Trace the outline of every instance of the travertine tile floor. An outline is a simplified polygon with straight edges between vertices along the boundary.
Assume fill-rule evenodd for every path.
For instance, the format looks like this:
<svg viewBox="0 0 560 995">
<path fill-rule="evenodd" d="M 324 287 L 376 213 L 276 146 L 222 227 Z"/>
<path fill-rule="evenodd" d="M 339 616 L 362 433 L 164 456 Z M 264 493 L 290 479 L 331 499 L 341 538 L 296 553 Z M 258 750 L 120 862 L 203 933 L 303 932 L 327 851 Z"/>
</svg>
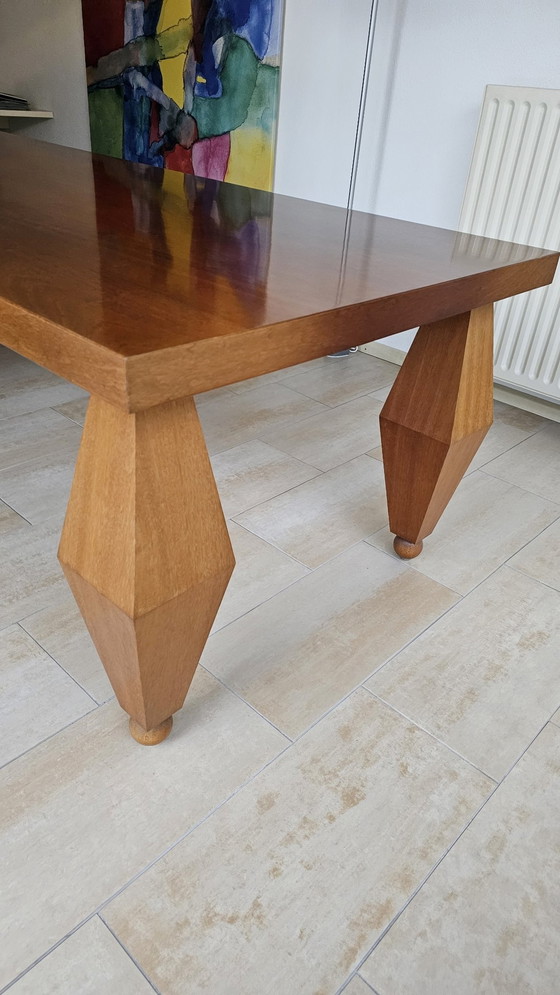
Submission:
<svg viewBox="0 0 560 995">
<path fill-rule="evenodd" d="M 498 404 L 495 424 L 421 559 L 405 564 L 392 554 L 387 527 L 377 415 L 397 368 L 359 353 L 344 361 L 319 360 L 201 396 L 199 407 L 239 562 L 187 701 L 169 740 L 154 749 L 141 748 L 128 736 L 127 725 L 56 564 L 56 548 L 87 400 L 82 392 L 3 349 L 0 355 L 0 986 L 18 995 L 145 995 L 336 995 L 559 994 L 560 957 L 560 425 Z"/>
</svg>

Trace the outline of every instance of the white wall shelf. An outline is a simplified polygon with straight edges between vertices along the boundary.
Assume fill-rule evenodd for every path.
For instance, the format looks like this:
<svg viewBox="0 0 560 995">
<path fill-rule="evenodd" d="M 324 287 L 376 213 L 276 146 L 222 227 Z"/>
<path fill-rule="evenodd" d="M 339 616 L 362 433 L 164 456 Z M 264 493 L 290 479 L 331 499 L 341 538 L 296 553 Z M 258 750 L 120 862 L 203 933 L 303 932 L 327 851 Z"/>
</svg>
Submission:
<svg viewBox="0 0 560 995">
<path fill-rule="evenodd" d="M 54 117 L 53 112 L 44 110 L 26 110 L 0 109 L 0 117 L 5 118 L 23 118 L 28 119 L 32 118 L 41 119 L 51 119 Z"/>
</svg>

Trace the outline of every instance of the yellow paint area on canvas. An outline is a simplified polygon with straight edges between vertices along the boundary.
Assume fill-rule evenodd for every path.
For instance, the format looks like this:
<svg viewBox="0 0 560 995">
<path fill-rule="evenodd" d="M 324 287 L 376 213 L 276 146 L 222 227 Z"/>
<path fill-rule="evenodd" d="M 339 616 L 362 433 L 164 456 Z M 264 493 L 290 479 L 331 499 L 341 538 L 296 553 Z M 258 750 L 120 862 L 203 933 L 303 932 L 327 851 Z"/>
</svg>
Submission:
<svg viewBox="0 0 560 995">
<path fill-rule="evenodd" d="M 162 88 L 165 94 L 173 100 L 182 109 L 184 102 L 184 88 L 183 73 L 185 61 L 185 55 L 180 55 L 170 59 L 163 59 L 159 62 L 159 66 L 162 76 Z"/>
<path fill-rule="evenodd" d="M 273 170 L 273 145 L 266 133 L 257 128 L 246 128 L 242 127 L 231 132 L 231 151 L 225 179 L 229 182 L 264 190 L 268 191 L 272 190 Z"/>
<path fill-rule="evenodd" d="M 169 59 L 162 59 L 159 64 L 163 82 L 162 88 L 166 95 L 175 101 L 179 107 L 183 107 L 184 99 L 184 89 L 183 74 L 185 59 L 185 55 L 181 54 Z M 191 16 L 192 9 L 190 0 L 164 0 L 157 28 L 158 35 L 176 25 L 182 20 Z"/>
<path fill-rule="evenodd" d="M 162 8 L 156 31 L 157 34 L 176 24 L 183 18 L 191 16 L 192 12 L 192 6 L 190 0 L 163 0 Z"/>
</svg>

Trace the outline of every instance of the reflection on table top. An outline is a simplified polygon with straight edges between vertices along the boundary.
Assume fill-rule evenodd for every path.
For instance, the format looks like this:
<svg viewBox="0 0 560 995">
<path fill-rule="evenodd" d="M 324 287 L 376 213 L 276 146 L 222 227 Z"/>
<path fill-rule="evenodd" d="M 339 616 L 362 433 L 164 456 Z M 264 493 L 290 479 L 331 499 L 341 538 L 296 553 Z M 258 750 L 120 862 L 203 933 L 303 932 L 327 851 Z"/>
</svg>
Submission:
<svg viewBox="0 0 560 995">
<path fill-rule="evenodd" d="M 286 335 L 287 323 L 297 323 L 299 337 L 308 333 L 303 319 L 348 310 L 345 319 L 351 326 L 347 344 L 356 344 L 550 282 L 557 256 L 551 252 L 367 214 L 263 192 L 6 135 L 0 137 L 0 314 L 4 327 L 0 340 L 79 382 L 85 381 L 35 341 L 40 323 L 45 321 L 59 347 L 63 330 L 109 351 L 120 360 L 220 338 L 224 344 L 255 330 L 267 329 L 267 341 Z M 311 353 L 337 343 L 342 333 L 340 323 L 314 339 Z M 300 359 L 278 343 L 281 355 Z M 359 305 L 370 304 L 367 323 Z M 24 330 L 24 315 L 36 317 Z"/>
</svg>

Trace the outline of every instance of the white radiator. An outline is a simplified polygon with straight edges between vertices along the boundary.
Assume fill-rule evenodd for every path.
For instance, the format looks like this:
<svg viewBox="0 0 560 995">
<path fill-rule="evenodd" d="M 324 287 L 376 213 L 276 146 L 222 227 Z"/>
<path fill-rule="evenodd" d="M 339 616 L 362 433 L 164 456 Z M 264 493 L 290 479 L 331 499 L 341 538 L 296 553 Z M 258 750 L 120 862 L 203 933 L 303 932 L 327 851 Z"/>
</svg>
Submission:
<svg viewBox="0 0 560 995">
<path fill-rule="evenodd" d="M 560 249 L 560 90 L 504 86 L 487 86 L 461 215 L 460 228 L 464 232 L 554 249 Z M 560 402 L 560 273 L 551 285 L 498 303 L 495 308 L 495 380 L 525 392 Z"/>
</svg>

